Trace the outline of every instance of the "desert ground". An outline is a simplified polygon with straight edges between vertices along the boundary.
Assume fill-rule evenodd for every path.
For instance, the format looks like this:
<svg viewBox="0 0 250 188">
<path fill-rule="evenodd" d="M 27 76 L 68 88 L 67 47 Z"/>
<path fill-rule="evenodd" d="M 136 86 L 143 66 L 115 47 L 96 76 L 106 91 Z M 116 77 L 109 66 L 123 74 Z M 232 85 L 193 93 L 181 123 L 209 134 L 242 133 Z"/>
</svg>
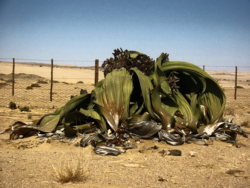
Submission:
<svg viewBox="0 0 250 188">
<path fill-rule="evenodd" d="M 125 153 L 118 156 L 101 156 L 94 153 L 92 145 L 85 148 L 75 146 L 76 141 L 65 143 L 54 140 L 47 141 L 36 139 L 36 136 L 15 140 L 9 140 L 9 134 L 0 134 L 0 187 L 6 188 L 11 187 L 96 187 L 167 187 L 250 187 L 250 145 L 249 138 L 245 138 L 239 135 L 237 139 L 240 147 L 236 147 L 229 143 L 214 141 L 213 145 L 205 146 L 193 144 L 186 144 L 179 146 L 167 145 L 163 142 L 159 142 L 156 150 L 151 140 L 141 140 L 137 149 L 130 149 Z M 45 114 L 53 112 L 58 108 L 62 106 L 69 100 L 71 95 L 79 95 L 80 89 L 86 89 L 89 93 L 94 87 L 94 67 L 55 66 L 54 71 L 54 76 L 53 91 L 53 100 L 50 102 L 50 80 L 51 70 L 49 65 L 30 63 L 17 63 L 15 69 L 15 95 L 11 96 L 11 81 L 12 63 L 0 62 L 0 131 L 4 131 L 10 125 L 17 121 L 29 122 L 40 118 Z M 206 71 L 217 80 L 224 89 L 227 97 L 227 103 L 225 113 L 225 118 L 234 118 L 236 124 L 242 125 L 242 129 L 250 134 L 250 76 L 249 72 L 238 72 L 238 81 L 237 100 L 234 100 L 234 72 L 222 71 Z M 62 162 L 69 163 L 74 168 L 76 161 L 80 161 L 87 177 L 84 181 L 72 183 L 60 183 L 56 177 L 53 167 L 59 168 Z M 18 109 L 12 110 L 7 106 L 11 100 L 21 107 L 26 106 L 30 107 L 30 112 L 22 112 Z M 163 150 L 170 150 L 173 149 L 181 150 L 182 156 L 163 156 L 159 152 Z M 37 87 L 30 90 L 25 89 L 30 85 L 38 82 L 40 80 L 48 83 L 38 83 L 42 87 Z M 103 71 L 99 70 L 99 80 L 103 79 Z"/>
</svg>

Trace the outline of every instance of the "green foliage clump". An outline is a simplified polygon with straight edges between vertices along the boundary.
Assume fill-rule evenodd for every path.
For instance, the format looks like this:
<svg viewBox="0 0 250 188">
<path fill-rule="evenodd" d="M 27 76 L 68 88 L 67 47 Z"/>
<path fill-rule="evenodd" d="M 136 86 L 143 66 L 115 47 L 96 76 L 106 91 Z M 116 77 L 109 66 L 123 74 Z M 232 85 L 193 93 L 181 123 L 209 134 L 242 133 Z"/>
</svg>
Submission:
<svg viewBox="0 0 250 188">
<path fill-rule="evenodd" d="M 11 101 L 9 104 L 9 108 L 12 109 L 12 110 L 17 108 L 16 105 L 17 104 Z"/>
<path fill-rule="evenodd" d="M 29 107 L 25 106 L 19 109 L 21 110 L 19 111 L 24 112 L 22 111 L 30 112 Z"/>
</svg>

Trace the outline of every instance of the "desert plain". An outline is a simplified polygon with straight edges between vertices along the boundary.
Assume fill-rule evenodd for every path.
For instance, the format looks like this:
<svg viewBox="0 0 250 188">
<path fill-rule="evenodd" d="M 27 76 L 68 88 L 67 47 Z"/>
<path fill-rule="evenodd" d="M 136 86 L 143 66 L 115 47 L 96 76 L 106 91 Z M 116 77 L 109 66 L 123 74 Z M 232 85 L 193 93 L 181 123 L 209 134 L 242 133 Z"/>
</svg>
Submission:
<svg viewBox="0 0 250 188">
<path fill-rule="evenodd" d="M 159 142 L 154 150 L 155 143 L 150 140 L 141 140 L 137 149 L 132 149 L 118 156 L 101 156 L 94 153 L 92 145 L 85 148 L 75 146 L 76 141 L 65 143 L 54 140 L 47 141 L 36 139 L 36 136 L 15 140 L 9 140 L 9 134 L 0 134 L 0 187 L 39 187 L 108 187 L 191 187 L 250 187 L 250 144 L 249 139 L 238 135 L 238 148 L 229 143 L 214 141 L 213 145 L 204 146 L 191 143 L 178 146 L 167 145 L 163 142 Z M 12 97 L 12 63 L 0 62 L 0 133 L 17 121 L 27 122 L 41 118 L 45 114 L 54 112 L 58 108 L 64 105 L 69 100 L 71 95 L 80 95 L 80 89 L 86 89 L 89 93 L 94 87 L 94 67 L 88 67 L 66 66 L 54 65 L 53 100 L 50 102 L 50 88 L 51 70 L 50 65 L 33 63 L 15 63 L 15 93 Z M 250 134 L 250 72 L 238 72 L 238 79 L 237 100 L 234 99 L 235 76 L 234 72 L 226 71 L 206 71 L 218 81 L 224 90 L 227 97 L 227 103 L 224 118 L 234 118 L 235 123 L 239 124 L 243 130 Z M 59 168 L 62 161 L 73 165 L 80 160 L 86 175 L 85 181 L 61 184 L 56 177 L 53 167 Z M 159 152 L 163 150 L 171 150 L 174 149 L 181 150 L 182 156 L 163 156 Z M 26 106 L 30 107 L 30 112 L 22 112 L 18 109 L 12 110 L 8 107 L 10 101 L 14 102 L 20 107 Z M 37 82 L 41 87 L 26 88 Z M 101 68 L 99 74 L 99 80 L 104 79 Z"/>
</svg>

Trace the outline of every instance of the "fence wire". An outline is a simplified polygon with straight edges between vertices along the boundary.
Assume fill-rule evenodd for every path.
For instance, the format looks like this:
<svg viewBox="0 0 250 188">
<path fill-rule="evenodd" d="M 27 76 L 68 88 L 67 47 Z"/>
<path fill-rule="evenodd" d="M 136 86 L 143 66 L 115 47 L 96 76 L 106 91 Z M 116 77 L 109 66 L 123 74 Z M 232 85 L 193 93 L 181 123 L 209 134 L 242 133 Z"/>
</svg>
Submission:
<svg viewBox="0 0 250 188">
<path fill-rule="evenodd" d="M 31 108 L 58 108 L 66 104 L 66 102 L 70 100 L 71 96 L 79 95 L 81 90 L 81 89 L 86 90 L 89 94 L 94 88 L 94 79 L 95 75 L 94 68 L 95 61 L 81 61 L 75 60 L 75 62 L 92 62 L 93 66 L 89 67 L 64 66 L 54 65 L 53 70 L 53 78 L 52 101 L 50 101 L 51 77 L 51 69 L 50 64 L 40 63 L 16 63 L 15 68 L 14 96 L 12 96 L 12 73 L 13 67 L 12 63 L 0 63 L 1 68 L 0 77 L 0 107 L 8 107 L 10 101 L 15 102 L 20 107 L 27 106 Z M 236 101 L 235 98 L 235 66 L 200 66 L 200 68 L 205 68 L 205 71 L 213 77 L 221 86 L 223 88 L 227 98 L 226 108 L 233 108 L 237 107 L 242 109 L 250 107 L 250 66 L 238 66 Z M 99 74 L 99 80 L 103 79 L 103 73 L 100 69 Z M 74 60 L 54 60 L 54 62 L 69 61 L 74 63 Z M 0 58 L 0 59 L 5 61 L 13 59 L 11 58 Z M 28 59 L 16 59 L 16 61 L 23 61 Z M 41 61 L 51 61 L 49 60 L 38 60 Z M 33 59 L 29 59 L 30 61 L 34 61 Z M 38 84 L 36 88 L 34 84 Z"/>
</svg>

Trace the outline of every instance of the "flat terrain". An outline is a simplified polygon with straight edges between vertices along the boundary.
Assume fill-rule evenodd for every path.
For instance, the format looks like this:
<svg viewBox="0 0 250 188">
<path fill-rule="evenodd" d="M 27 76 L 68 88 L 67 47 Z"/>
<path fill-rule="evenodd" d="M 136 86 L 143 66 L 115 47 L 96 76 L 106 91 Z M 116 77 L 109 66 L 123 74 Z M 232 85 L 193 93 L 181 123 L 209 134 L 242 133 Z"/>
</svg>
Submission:
<svg viewBox="0 0 250 188">
<path fill-rule="evenodd" d="M 153 149 L 154 143 L 150 140 L 142 140 L 142 143 L 137 144 L 139 148 L 129 150 L 124 154 L 117 156 L 101 156 L 94 153 L 92 145 L 85 148 L 74 147 L 76 142 L 64 143 L 54 140 L 49 142 L 38 140 L 35 136 L 28 138 L 16 140 L 9 140 L 9 134 L 2 134 L 0 137 L 0 187 L 87 187 L 184 187 L 249 187 L 250 183 L 250 145 L 249 138 L 245 138 L 238 136 L 239 147 L 237 148 L 231 144 L 215 141 L 213 145 L 205 146 L 190 144 L 186 144 L 179 146 L 173 146 L 167 145 L 163 142 L 158 143 L 158 149 Z M 80 89 L 86 89 L 89 93 L 93 89 L 94 71 L 86 68 L 59 67 L 55 68 L 56 73 L 54 77 L 59 83 L 53 83 L 54 89 L 53 101 L 49 101 L 50 83 L 50 68 L 46 66 L 42 66 L 35 64 L 24 64 L 16 65 L 16 83 L 15 96 L 11 96 L 11 83 L 7 81 L 11 78 L 11 74 L 12 68 L 10 63 L 0 63 L 1 68 L 0 73 L 0 113 L 1 120 L 0 127 L 0 131 L 4 130 L 10 125 L 17 121 L 29 121 L 41 118 L 45 114 L 53 112 L 68 101 L 71 95 L 79 95 Z M 250 102 L 249 98 L 250 88 L 250 77 L 249 73 L 239 73 L 238 78 L 238 85 L 242 87 L 238 91 L 237 100 L 234 100 L 234 73 L 224 71 L 207 71 L 211 76 L 218 80 L 224 89 L 227 96 L 227 105 L 225 113 L 225 118 L 234 118 L 237 124 L 247 123 L 241 128 L 250 133 Z M 57 181 L 52 165 L 59 168 L 61 161 L 66 161 L 73 165 L 77 160 L 81 160 L 84 169 L 86 169 L 86 181 L 83 182 L 62 184 Z M 29 106 L 32 112 L 22 112 L 18 109 L 14 110 L 7 108 L 10 101 L 16 102 L 20 106 Z M 159 152 L 163 150 L 178 149 L 182 151 L 182 156 L 167 156 L 163 157 Z M 48 81 L 48 84 L 40 84 L 41 87 L 26 90 L 26 87 L 33 83 L 37 83 L 38 80 Z M 100 79 L 103 79 L 103 74 L 100 70 Z M 32 119 L 28 119 L 28 114 L 32 114 Z M 189 153 L 195 152 L 193 158 Z M 80 81 L 84 83 L 76 83 Z"/>
</svg>

